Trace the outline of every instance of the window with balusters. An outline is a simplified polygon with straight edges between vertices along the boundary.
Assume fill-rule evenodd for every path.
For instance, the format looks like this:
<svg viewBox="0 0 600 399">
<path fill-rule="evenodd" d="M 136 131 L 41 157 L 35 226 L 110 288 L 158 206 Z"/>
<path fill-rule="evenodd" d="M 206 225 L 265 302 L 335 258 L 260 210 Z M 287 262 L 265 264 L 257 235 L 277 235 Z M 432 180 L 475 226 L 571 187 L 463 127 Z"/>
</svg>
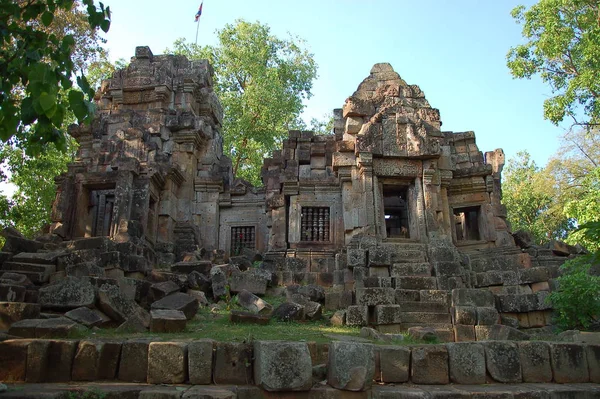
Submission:
<svg viewBox="0 0 600 399">
<path fill-rule="evenodd" d="M 330 242 L 330 207 L 302 207 L 301 214 L 301 241 L 306 242 Z"/>
<path fill-rule="evenodd" d="M 237 226 L 235 227 L 231 227 L 231 255 L 239 255 L 242 251 L 243 248 L 254 249 L 256 248 L 255 239 L 255 226 Z"/>
</svg>

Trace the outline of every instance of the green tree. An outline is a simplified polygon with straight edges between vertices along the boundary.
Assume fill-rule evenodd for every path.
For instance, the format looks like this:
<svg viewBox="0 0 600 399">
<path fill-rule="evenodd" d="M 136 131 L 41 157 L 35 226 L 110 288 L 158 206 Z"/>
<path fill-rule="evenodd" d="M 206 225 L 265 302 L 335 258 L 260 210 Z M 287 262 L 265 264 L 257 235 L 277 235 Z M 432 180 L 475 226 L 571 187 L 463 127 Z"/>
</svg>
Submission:
<svg viewBox="0 0 600 399">
<path fill-rule="evenodd" d="M 67 141 L 64 131 L 60 129 L 68 111 L 72 111 L 79 121 L 89 121 L 93 113 L 92 98 L 94 94 L 83 74 L 76 79 L 80 90 L 74 89 L 72 80 L 87 51 L 94 51 L 89 42 L 77 43 L 76 26 L 68 18 L 81 11 L 73 0 L 0 0 L 0 139 L 5 142 L 16 135 L 29 153 L 37 153 L 48 143 L 55 143 L 58 149 L 65 149 Z M 80 0 L 85 7 L 88 29 L 108 31 L 110 23 L 110 10 L 101 3 L 99 11 L 92 0 Z M 74 50 L 79 43 L 82 60 L 74 56 Z"/>
<path fill-rule="evenodd" d="M 200 47 L 180 39 L 175 42 L 172 49 L 166 51 L 185 55 L 192 59 L 207 58 L 215 69 L 215 87 L 224 109 L 223 133 L 225 150 L 232 159 L 234 175 L 245 179 L 255 184 L 260 183 L 260 168 L 264 158 L 276 149 L 304 108 L 303 100 L 311 97 L 312 83 L 316 76 L 316 65 L 311 54 L 303 48 L 304 42 L 296 37 L 281 39 L 271 34 L 269 27 L 258 22 L 252 23 L 240 19 L 233 24 L 229 24 L 217 32 L 219 41 L 217 45 Z"/>
<path fill-rule="evenodd" d="M 512 15 L 518 23 L 523 25 L 522 34 L 527 43 L 511 48 L 507 56 L 507 65 L 515 78 L 528 78 L 538 74 L 544 82 L 550 85 L 554 95 L 544 101 L 544 116 L 556 125 L 567 116 L 573 119 L 574 124 L 589 127 L 597 126 L 600 122 L 600 7 L 597 0 L 541 0 L 528 9 L 523 6 L 519 6 L 512 10 Z"/>
<path fill-rule="evenodd" d="M 526 151 L 518 152 L 516 157 L 509 160 L 503 174 L 502 201 L 507 206 L 508 219 L 514 231 L 522 229 L 531 232 L 538 244 L 554 239 L 564 239 L 571 226 L 572 221 L 563 214 L 563 205 L 560 201 L 560 194 L 557 187 L 552 178 L 545 170 L 537 166 Z"/>
</svg>

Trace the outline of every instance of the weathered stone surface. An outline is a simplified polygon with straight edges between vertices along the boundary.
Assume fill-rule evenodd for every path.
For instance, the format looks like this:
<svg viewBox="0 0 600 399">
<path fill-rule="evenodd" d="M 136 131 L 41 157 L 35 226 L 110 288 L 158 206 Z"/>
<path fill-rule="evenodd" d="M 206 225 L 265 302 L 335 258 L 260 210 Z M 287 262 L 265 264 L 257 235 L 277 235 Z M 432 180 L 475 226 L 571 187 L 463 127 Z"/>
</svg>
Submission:
<svg viewBox="0 0 600 399">
<path fill-rule="evenodd" d="M 219 267 L 216 266 L 211 269 L 210 274 L 211 283 L 212 287 L 212 291 L 214 299 L 217 300 L 223 297 L 227 297 L 229 294 L 227 278 L 224 271 Z"/>
<path fill-rule="evenodd" d="M 268 315 L 263 315 L 245 311 L 232 310 L 229 318 L 232 323 L 251 324 L 265 325 L 269 324 L 270 318 Z"/>
<path fill-rule="evenodd" d="M 381 305 L 388 305 L 395 304 L 395 290 L 392 288 L 356 288 L 356 305 L 366 305 L 370 306 Z"/>
<path fill-rule="evenodd" d="M 213 340 L 197 340 L 192 342 L 188 343 L 188 365 L 189 379 L 190 383 L 195 385 L 199 384 L 203 385 L 212 384 L 213 354 L 215 343 Z"/>
<path fill-rule="evenodd" d="M 213 380 L 215 384 L 238 384 L 245 385 L 253 383 L 253 372 L 252 367 L 253 349 L 250 344 L 240 343 L 217 342 L 214 360 Z"/>
<path fill-rule="evenodd" d="M 121 344 L 114 342 L 88 341 L 80 341 L 73 361 L 72 378 L 73 381 L 84 381 L 111 380 L 115 378 L 121 350 Z"/>
<path fill-rule="evenodd" d="M 240 292 L 244 290 L 248 291 L 254 294 L 263 295 L 265 294 L 268 280 L 263 276 L 248 271 L 248 272 L 234 274 L 229 278 L 230 288 L 231 292 L 235 293 Z"/>
<path fill-rule="evenodd" d="M 72 277 L 67 277 L 53 284 L 43 287 L 39 291 L 39 303 L 43 309 L 68 310 L 74 309 L 80 307 L 93 307 L 96 298 L 94 289 L 88 279 Z"/>
<path fill-rule="evenodd" d="M 549 347 L 548 343 L 531 341 L 533 342 L 518 342 L 523 381 L 531 383 L 538 383 L 551 382 L 553 377 L 550 359 Z"/>
<path fill-rule="evenodd" d="M 0 368 L 0 380 L 6 383 L 15 382 L 22 382 L 26 380 L 27 362 L 28 340 L 7 340 L 0 343 L 0 364 L 2 365 Z"/>
<path fill-rule="evenodd" d="M 306 343 L 298 342 L 264 341 L 256 341 L 254 344 L 254 364 L 253 366 L 255 383 L 267 391 L 308 391 L 312 386 L 312 366 L 310 353 Z"/>
<path fill-rule="evenodd" d="M 444 345 L 430 345 L 428 346 L 416 347 L 412 349 L 411 374 L 411 379 L 414 383 L 421 384 L 449 384 L 449 378 L 448 351 Z"/>
<path fill-rule="evenodd" d="M 148 312 L 137 304 L 134 300 L 124 297 L 117 286 L 107 284 L 103 284 L 98 291 L 98 307 L 108 316 L 112 319 L 118 322 L 123 322 L 131 318 L 135 318 L 141 321 L 144 327 L 148 328 L 150 321 L 150 316 Z"/>
<path fill-rule="evenodd" d="M 368 324 L 368 306 L 349 306 L 346 313 L 346 324 L 350 326 L 364 326 Z"/>
<path fill-rule="evenodd" d="M 305 318 L 308 320 L 317 320 L 321 319 L 322 315 L 322 305 L 319 303 L 311 301 L 308 301 L 307 303 L 303 305 L 304 307 Z"/>
<path fill-rule="evenodd" d="M 20 302 L 0 302 L 0 330 L 8 330 L 11 326 L 15 322 L 27 319 L 35 319 L 39 317 L 41 308 L 39 304 L 26 303 Z"/>
<path fill-rule="evenodd" d="M 499 324 L 500 320 L 500 316 L 497 310 L 493 307 L 476 307 L 477 323 L 479 325 L 490 325 Z"/>
<path fill-rule="evenodd" d="M 515 328 L 505 325 L 496 324 L 494 325 L 479 325 L 475 326 L 475 332 L 477 341 L 492 340 L 524 340 L 529 339 L 529 335 Z"/>
<path fill-rule="evenodd" d="M 23 302 L 25 299 L 26 287 L 24 286 L 12 284 L 4 284 L 0 283 L 0 302 Z"/>
<path fill-rule="evenodd" d="M 453 309 L 453 323 L 456 324 L 469 325 L 473 325 L 477 324 L 477 308 L 473 306 L 455 306 Z"/>
<path fill-rule="evenodd" d="M 155 309 L 150 312 L 151 321 L 150 322 L 150 332 L 168 333 L 181 332 L 185 330 L 187 319 L 184 313 L 178 310 L 167 310 Z"/>
<path fill-rule="evenodd" d="M 176 292 L 180 291 L 179 285 L 174 282 L 169 280 L 164 282 L 158 283 L 153 284 L 150 288 L 153 295 L 154 301 L 159 300 L 167 296 Z"/>
<path fill-rule="evenodd" d="M 122 349 L 118 371 L 118 379 L 122 381 L 131 382 L 146 382 L 148 369 L 148 355 L 150 340 L 144 339 L 135 339 L 123 342 Z"/>
<path fill-rule="evenodd" d="M 153 342 L 149 344 L 148 355 L 148 368 L 147 381 L 151 384 L 177 384 L 182 383 L 186 380 L 188 363 L 187 354 L 187 343 L 179 342 Z"/>
<path fill-rule="evenodd" d="M 48 348 L 47 357 L 47 364 L 45 376 L 46 382 L 66 382 L 71 380 L 73 360 L 78 346 L 78 341 L 68 340 L 51 340 Z"/>
<path fill-rule="evenodd" d="M 189 295 L 183 293 L 177 292 L 179 293 L 172 294 L 158 301 L 154 302 L 150 307 L 154 310 L 178 310 L 184 313 L 187 319 L 190 320 L 195 316 L 199 308 L 199 303 L 197 299 Z"/>
<path fill-rule="evenodd" d="M 238 302 L 242 307 L 251 312 L 263 314 L 269 314 L 272 310 L 272 305 L 266 302 L 259 297 L 248 291 L 243 290 L 238 293 Z"/>
<path fill-rule="evenodd" d="M 271 317 L 281 321 L 304 320 L 304 306 L 294 303 L 286 302 L 278 306 L 272 313 Z"/>
<path fill-rule="evenodd" d="M 521 382 L 522 378 L 519 348 L 516 343 L 510 342 L 499 341 L 495 342 L 484 342 L 486 361 L 486 367 L 491 377 L 498 382 L 507 383 L 514 383 Z"/>
<path fill-rule="evenodd" d="M 484 348 L 482 344 L 468 343 L 448 343 L 446 346 L 448 351 L 449 361 L 449 373 L 451 381 L 458 384 L 484 384 L 486 381 L 486 365 Z"/>
<path fill-rule="evenodd" d="M 380 346 L 376 348 L 379 353 L 380 373 L 381 381 L 387 383 L 398 383 L 407 382 L 409 377 L 410 363 L 410 349 L 398 346 Z"/>
<path fill-rule="evenodd" d="M 365 391 L 371 387 L 375 370 L 375 354 L 373 346 L 370 344 L 351 342 L 334 341 L 329 346 L 328 382 L 332 387 L 343 390 L 352 391 Z"/>
<path fill-rule="evenodd" d="M 550 343 L 550 355 L 553 373 L 554 381 L 560 383 L 577 383 L 589 381 L 589 373 L 585 346 L 580 344 L 560 343 Z"/>
<path fill-rule="evenodd" d="M 452 306 L 465 306 L 488 307 L 495 307 L 495 301 L 493 293 L 487 290 L 471 289 L 461 288 L 463 289 L 452 289 Z"/>
<path fill-rule="evenodd" d="M 66 338 L 85 330 L 85 328 L 77 323 L 65 317 L 56 317 L 58 318 L 44 319 L 28 319 L 13 323 L 9 330 L 10 335 L 26 338 Z"/>
<path fill-rule="evenodd" d="M 236 389 L 230 389 L 223 387 L 197 387 L 192 387 L 183 393 L 182 399 L 237 399 L 235 398 L 243 399 L 235 393 Z M 247 397 L 251 398 L 252 396 Z"/>
<path fill-rule="evenodd" d="M 104 321 L 103 317 L 95 310 L 85 307 L 80 307 L 65 313 L 65 317 L 66 317 L 88 328 L 90 328 L 101 325 Z"/>
<path fill-rule="evenodd" d="M 596 344 L 590 344 L 586 346 L 586 356 L 588 364 L 590 382 L 595 383 L 600 383 L 600 345 Z"/>
<path fill-rule="evenodd" d="M 337 310 L 333 315 L 330 320 L 330 324 L 333 326 L 341 326 L 345 324 L 346 322 L 346 311 L 344 310 Z"/>
</svg>

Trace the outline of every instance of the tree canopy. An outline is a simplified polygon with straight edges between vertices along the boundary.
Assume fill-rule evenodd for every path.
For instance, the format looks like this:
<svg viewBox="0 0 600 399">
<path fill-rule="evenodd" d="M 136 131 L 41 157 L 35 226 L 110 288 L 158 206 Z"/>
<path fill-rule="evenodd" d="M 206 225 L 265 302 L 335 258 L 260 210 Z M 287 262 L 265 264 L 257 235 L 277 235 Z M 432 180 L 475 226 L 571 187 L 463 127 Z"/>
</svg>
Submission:
<svg viewBox="0 0 600 399">
<path fill-rule="evenodd" d="M 556 125 L 568 117 L 572 120 L 573 124 L 588 127 L 598 126 L 600 122 L 600 7 L 597 0 L 541 0 L 528 9 L 523 6 L 519 6 L 512 10 L 512 15 L 518 23 L 523 25 L 522 35 L 527 42 L 511 48 L 507 56 L 507 65 L 515 78 L 529 78 L 538 74 L 544 82 L 550 85 L 554 95 L 544 101 L 544 116 Z"/>
<path fill-rule="evenodd" d="M 289 129 L 291 129 L 304 107 L 303 100 L 311 97 L 312 82 L 316 77 L 317 67 L 312 55 L 303 47 L 304 42 L 296 37 L 281 39 L 271 34 L 269 27 L 258 22 L 252 23 L 238 19 L 234 24 L 229 24 L 217 32 L 219 43 L 215 46 L 197 46 L 179 38 L 168 52 L 185 55 L 191 59 L 208 58 L 215 70 L 215 87 L 224 109 L 223 131 L 225 152 L 232 158 L 234 175 L 243 178 L 255 184 L 260 183 L 260 168 L 264 159 L 279 145 Z"/>
<path fill-rule="evenodd" d="M 106 32 L 110 25 L 110 10 L 101 3 L 97 9 L 92 0 L 81 0 L 81 4 L 73 0 L 0 0 L 0 139 L 5 142 L 16 135 L 29 153 L 37 153 L 48 143 L 53 143 L 60 149 L 66 149 L 67 139 L 61 127 L 68 112 L 72 112 L 80 122 L 89 121 L 93 112 L 92 98 L 94 94 L 83 74 L 76 78 L 79 89 L 73 88 L 73 79 L 77 70 L 81 72 L 86 61 L 98 50 L 95 32 L 98 28 Z"/>
</svg>

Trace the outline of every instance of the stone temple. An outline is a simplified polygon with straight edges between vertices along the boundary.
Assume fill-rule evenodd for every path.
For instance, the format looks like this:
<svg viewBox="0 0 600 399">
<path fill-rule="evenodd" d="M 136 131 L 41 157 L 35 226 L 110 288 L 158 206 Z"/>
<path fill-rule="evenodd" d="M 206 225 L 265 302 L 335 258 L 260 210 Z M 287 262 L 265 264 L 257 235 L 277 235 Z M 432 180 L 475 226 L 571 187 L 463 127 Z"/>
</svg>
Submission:
<svg viewBox="0 0 600 399">
<path fill-rule="evenodd" d="M 68 252 L 38 262 L 36 256 L 16 255 L 2 264 L 3 271 L 33 270 L 29 276 L 36 283 L 93 276 L 136 287 L 135 301 L 145 305 L 148 282 L 175 281 L 184 293 L 193 272 L 210 282 L 206 295 L 215 298 L 244 290 L 263 295 L 267 287 L 289 287 L 288 297 L 298 302 L 298 287 L 311 286 L 324 292 L 317 300 L 326 310 L 345 309 L 345 322 L 350 325 L 371 325 L 386 333 L 426 325 L 436 329 L 449 341 L 482 339 L 491 334 L 509 334 L 499 327 L 539 328 L 550 324 L 550 307 L 546 299 L 559 267 L 569 254 L 568 248 L 544 248 L 516 242 L 506 221 L 506 210 L 501 201 L 501 174 L 505 159 L 502 149 L 484 153 L 476 145 L 474 132 L 443 132 L 439 111 L 431 106 L 419 86 L 407 84 L 388 64 L 376 64 L 341 108 L 334 110 L 334 133 L 320 136 L 308 131 L 292 131 L 262 167 L 263 187 L 255 187 L 233 176 L 231 160 L 223 154 L 222 126 L 223 110 L 213 89 L 213 71 L 207 61 L 189 61 L 184 56 L 153 55 L 148 47 L 138 47 L 130 65 L 103 83 L 96 96 L 97 114 L 91 126 L 76 126 L 69 131 L 80 145 L 76 159 L 58 180 L 50 230 L 54 242 L 43 245 Z M 25 266 L 36 262 L 52 266 L 35 268 Z"/>
</svg>

